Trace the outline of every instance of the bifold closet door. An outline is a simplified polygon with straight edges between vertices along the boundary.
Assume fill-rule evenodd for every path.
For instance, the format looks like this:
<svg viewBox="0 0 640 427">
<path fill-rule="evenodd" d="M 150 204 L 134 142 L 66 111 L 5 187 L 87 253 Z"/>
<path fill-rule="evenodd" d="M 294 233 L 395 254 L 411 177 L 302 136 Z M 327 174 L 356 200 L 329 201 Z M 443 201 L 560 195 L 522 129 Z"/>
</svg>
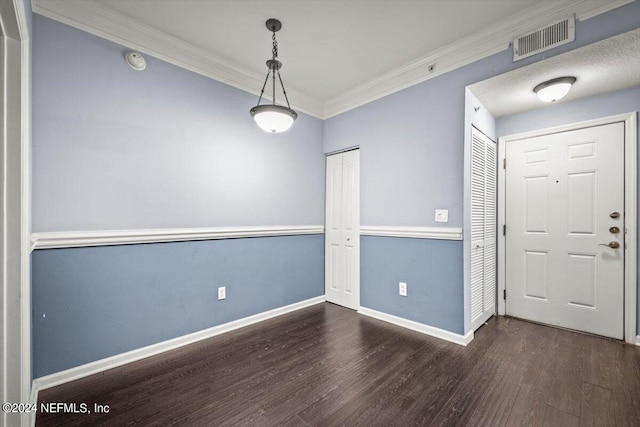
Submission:
<svg viewBox="0 0 640 427">
<path fill-rule="evenodd" d="M 327 301 L 353 309 L 359 309 L 359 258 L 360 253 L 359 230 L 359 150 L 354 150 L 327 156 L 326 161 L 326 209 L 325 240 L 325 292 Z"/>
<path fill-rule="evenodd" d="M 476 329 L 480 326 L 495 313 L 496 301 L 496 270 L 497 238 L 496 225 L 497 187 L 497 170 L 496 166 L 497 152 L 496 143 L 490 139 L 476 128 L 472 128 L 471 157 L 471 315 L 472 329 Z"/>
</svg>

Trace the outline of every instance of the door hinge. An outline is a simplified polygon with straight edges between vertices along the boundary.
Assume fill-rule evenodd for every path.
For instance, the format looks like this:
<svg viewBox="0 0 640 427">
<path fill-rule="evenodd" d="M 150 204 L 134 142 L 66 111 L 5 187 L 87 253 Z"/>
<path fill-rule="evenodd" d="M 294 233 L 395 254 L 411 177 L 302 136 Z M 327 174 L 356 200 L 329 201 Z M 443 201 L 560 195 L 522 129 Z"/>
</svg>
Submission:
<svg viewBox="0 0 640 427">
<path fill-rule="evenodd" d="M 507 165 L 506 159 L 505 157 L 503 160 L 503 169 L 506 169 L 506 163 Z"/>
<path fill-rule="evenodd" d="M 503 289 L 503 299 L 506 300 L 507 294 L 506 288 L 504 291 Z"/>
<path fill-rule="evenodd" d="M 503 227 L 503 235 L 507 236 L 506 235 L 506 224 L 504 224 Z"/>
</svg>

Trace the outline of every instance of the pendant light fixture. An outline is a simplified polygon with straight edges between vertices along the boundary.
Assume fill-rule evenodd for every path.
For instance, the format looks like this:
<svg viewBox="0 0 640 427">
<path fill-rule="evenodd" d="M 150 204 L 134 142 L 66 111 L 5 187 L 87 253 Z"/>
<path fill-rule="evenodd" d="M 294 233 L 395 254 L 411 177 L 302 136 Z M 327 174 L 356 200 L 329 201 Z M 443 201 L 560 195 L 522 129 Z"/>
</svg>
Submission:
<svg viewBox="0 0 640 427">
<path fill-rule="evenodd" d="M 270 19 L 266 21 L 266 28 L 272 32 L 272 40 L 273 44 L 272 53 L 272 59 L 266 61 L 268 72 L 264 82 L 258 102 L 256 106 L 250 109 L 250 113 L 260 128 L 271 133 L 277 133 L 285 131 L 289 129 L 297 118 L 297 113 L 290 106 L 286 92 L 279 71 L 282 66 L 281 62 L 277 60 L 278 52 L 278 47 L 275 33 L 281 29 L 282 25 L 280 21 L 276 19 Z M 262 98 L 270 76 L 272 77 L 272 104 L 268 104 L 260 105 Z M 280 83 L 287 105 L 288 106 L 276 105 L 276 73 Z"/>
<path fill-rule="evenodd" d="M 576 79 L 575 77 L 567 76 L 550 80 L 537 85 L 533 90 L 541 101 L 546 102 L 554 102 L 562 98 L 567 95 Z"/>
</svg>

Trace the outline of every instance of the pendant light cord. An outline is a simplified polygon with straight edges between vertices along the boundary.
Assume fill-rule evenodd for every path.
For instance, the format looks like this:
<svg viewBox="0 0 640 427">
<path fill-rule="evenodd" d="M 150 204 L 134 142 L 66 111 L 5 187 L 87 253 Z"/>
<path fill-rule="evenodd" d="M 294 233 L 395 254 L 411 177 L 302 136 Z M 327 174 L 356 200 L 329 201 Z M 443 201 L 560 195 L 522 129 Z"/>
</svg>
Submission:
<svg viewBox="0 0 640 427">
<path fill-rule="evenodd" d="M 277 43 L 275 30 L 273 30 L 272 35 L 272 41 L 273 45 L 272 52 L 272 59 L 275 60 L 277 59 L 278 55 L 278 47 Z"/>
<path fill-rule="evenodd" d="M 280 81 L 283 91 L 284 96 L 287 103 L 288 108 L 291 108 L 289 103 L 286 91 L 284 87 L 283 82 L 281 76 L 279 72 L 279 70 L 277 70 L 278 77 Z"/>
<path fill-rule="evenodd" d="M 270 73 L 271 73 L 271 69 L 269 69 L 269 70 L 266 77 L 261 91 L 257 105 L 260 105 L 261 100 L 263 96 L 269 77 Z"/>
<path fill-rule="evenodd" d="M 274 26 L 272 33 L 272 41 L 273 45 L 272 52 L 272 60 L 277 60 L 278 53 L 278 49 L 276 37 L 275 27 Z M 272 97 L 272 102 L 274 106 L 276 103 L 276 92 L 275 94 L 276 88 L 276 68 L 274 67 L 272 78 L 272 92 L 273 96 Z"/>
<path fill-rule="evenodd" d="M 259 106 L 264 93 L 270 74 L 272 77 L 272 104 L 276 106 L 276 73 L 282 88 L 283 92 L 288 108 L 291 108 L 285 88 L 279 70 L 275 65 L 278 55 L 278 43 L 277 45 L 275 26 L 272 30 L 272 59 L 274 63 L 273 67 L 269 67 L 269 69 L 263 85 L 257 105 Z"/>
</svg>

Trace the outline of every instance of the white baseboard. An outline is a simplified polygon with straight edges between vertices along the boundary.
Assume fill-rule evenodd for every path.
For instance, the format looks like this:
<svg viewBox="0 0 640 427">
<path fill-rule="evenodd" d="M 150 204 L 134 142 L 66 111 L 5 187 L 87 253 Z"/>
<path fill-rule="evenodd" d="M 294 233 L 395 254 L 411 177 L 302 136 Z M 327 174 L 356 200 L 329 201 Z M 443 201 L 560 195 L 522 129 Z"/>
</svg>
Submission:
<svg viewBox="0 0 640 427">
<path fill-rule="evenodd" d="M 187 345 L 228 332 L 266 320 L 326 301 L 325 295 L 317 297 L 247 317 L 203 330 L 131 351 L 72 368 L 35 379 L 32 385 L 32 395 L 33 403 L 37 403 L 37 395 L 39 391 L 72 381 L 110 369 Z"/>
<path fill-rule="evenodd" d="M 640 335 L 639 335 L 635 337 L 637 338 L 636 339 L 635 344 L 638 346 L 640 346 Z"/>
<path fill-rule="evenodd" d="M 464 346 L 468 345 L 474 339 L 474 333 L 471 331 L 464 335 L 458 334 L 438 328 L 392 315 L 375 310 L 363 307 L 358 310 L 358 313 L 409 329 L 431 336 Z"/>
</svg>

